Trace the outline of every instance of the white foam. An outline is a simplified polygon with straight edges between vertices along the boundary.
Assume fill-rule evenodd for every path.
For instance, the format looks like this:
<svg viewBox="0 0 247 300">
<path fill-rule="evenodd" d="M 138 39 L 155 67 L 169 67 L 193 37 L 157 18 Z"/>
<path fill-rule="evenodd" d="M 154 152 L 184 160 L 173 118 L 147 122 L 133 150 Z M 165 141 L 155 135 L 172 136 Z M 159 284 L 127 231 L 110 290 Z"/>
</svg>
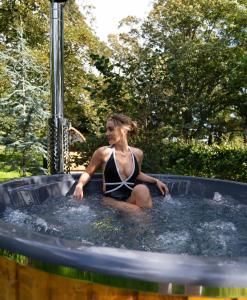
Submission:
<svg viewBox="0 0 247 300">
<path fill-rule="evenodd" d="M 158 236 L 156 239 L 155 245 L 154 248 L 159 249 L 174 250 L 174 247 L 178 249 L 185 248 L 186 248 L 186 246 L 191 239 L 191 237 L 190 233 L 186 231 L 176 232 L 174 232 L 170 231 L 166 233 Z"/>
<path fill-rule="evenodd" d="M 36 225 L 38 230 L 41 231 L 39 230 L 44 230 L 46 232 L 49 228 L 48 224 L 47 223 L 44 219 L 38 217 L 36 220 L 35 225 Z"/>
<path fill-rule="evenodd" d="M 31 220 L 31 217 L 28 215 L 18 210 L 12 210 L 11 208 L 7 208 L 5 211 L 4 216 L 4 220 L 13 224 L 23 224 L 27 219 L 30 220 Z"/>
<path fill-rule="evenodd" d="M 219 192 L 215 192 L 213 198 L 214 201 L 222 201 L 223 197 Z"/>
<path fill-rule="evenodd" d="M 215 221 L 202 223 L 201 222 L 200 226 L 208 231 L 227 232 L 225 233 L 236 232 L 236 228 L 234 224 L 231 222 L 227 222 L 216 220 Z"/>
</svg>

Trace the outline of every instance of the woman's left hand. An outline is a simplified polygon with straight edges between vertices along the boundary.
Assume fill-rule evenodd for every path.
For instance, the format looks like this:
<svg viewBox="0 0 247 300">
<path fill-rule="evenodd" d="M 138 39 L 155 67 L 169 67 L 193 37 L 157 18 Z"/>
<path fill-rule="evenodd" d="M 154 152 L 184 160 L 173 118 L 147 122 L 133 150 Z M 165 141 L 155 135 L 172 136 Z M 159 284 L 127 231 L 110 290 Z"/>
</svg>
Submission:
<svg viewBox="0 0 247 300">
<path fill-rule="evenodd" d="M 169 190 L 166 184 L 159 180 L 157 180 L 156 184 L 162 195 L 168 194 L 169 192 Z"/>
</svg>

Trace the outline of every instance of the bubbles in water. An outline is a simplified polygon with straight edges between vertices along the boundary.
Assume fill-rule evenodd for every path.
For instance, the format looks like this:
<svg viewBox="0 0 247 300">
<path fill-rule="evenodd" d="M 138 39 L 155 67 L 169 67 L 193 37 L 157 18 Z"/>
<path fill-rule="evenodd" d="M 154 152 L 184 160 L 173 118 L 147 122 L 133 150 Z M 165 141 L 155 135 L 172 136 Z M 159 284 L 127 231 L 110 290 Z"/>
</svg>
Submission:
<svg viewBox="0 0 247 300">
<path fill-rule="evenodd" d="M 24 224 L 26 220 L 27 221 L 31 221 L 32 219 L 29 215 L 25 213 L 20 211 L 21 210 L 14 210 L 8 207 L 7 207 L 4 213 L 4 217 L 3 219 L 7 222 L 18 225 Z"/>
<path fill-rule="evenodd" d="M 236 236 L 237 232 L 236 226 L 231 222 L 216 220 L 215 221 L 202 223 L 200 227 L 201 227 L 201 233 L 204 234 L 205 241 L 203 241 L 203 247 L 202 251 L 204 255 L 225 255 L 223 256 L 229 255 L 232 251 L 232 246 L 236 244 L 237 240 Z"/>
<path fill-rule="evenodd" d="M 215 192 L 212 200 L 215 204 L 219 205 L 223 205 L 227 207 L 230 207 L 235 208 L 236 206 L 236 200 L 229 196 L 227 196 L 223 195 L 218 192 Z"/>
<path fill-rule="evenodd" d="M 176 206 L 180 206 L 182 204 L 180 200 L 178 198 L 172 197 L 170 194 L 166 194 L 165 196 L 158 200 L 160 204 L 161 202 L 163 206 L 168 204 L 171 205 Z"/>
<path fill-rule="evenodd" d="M 191 239 L 190 235 L 188 232 L 181 230 L 183 231 L 177 232 L 172 232 L 168 231 L 168 232 L 162 235 L 159 235 L 156 239 L 156 243 L 150 247 L 156 250 L 161 250 L 174 253 L 180 253 L 185 251 L 186 252 L 187 245 L 188 243 Z"/>
<path fill-rule="evenodd" d="M 97 195 L 80 202 L 76 201 L 72 198 L 63 197 L 47 201 L 39 205 L 34 205 L 26 209 L 14 210 L 8 207 L 3 214 L 4 221 L 20 226 L 27 229 L 79 242 L 78 249 L 82 249 L 86 246 L 98 245 L 98 246 L 161 252 L 182 254 L 235 256 L 246 255 L 247 247 L 246 233 L 247 215 L 247 205 L 219 193 L 215 192 L 211 199 L 199 199 L 183 195 L 175 197 L 168 194 L 164 197 L 153 197 L 153 209 L 145 210 L 141 218 L 134 215 L 128 215 L 117 210 L 105 207 L 100 204 L 101 195 Z"/>
<path fill-rule="evenodd" d="M 170 194 L 166 194 L 163 198 L 164 201 L 171 201 L 172 199 L 171 195 Z"/>
<path fill-rule="evenodd" d="M 112 218 L 108 217 L 98 221 L 93 222 L 92 224 L 93 228 L 94 228 L 99 231 L 106 232 L 106 231 L 113 232 L 118 232 L 120 231 L 120 227 L 119 229 L 112 221 Z"/>
<path fill-rule="evenodd" d="M 22 226 L 30 230 L 36 231 L 41 232 L 39 231 L 45 232 L 49 231 L 54 232 L 59 232 L 59 231 L 54 225 L 50 224 L 49 224 L 42 218 L 35 215 L 31 215 L 26 212 L 23 212 L 19 210 L 18 209 L 14 210 L 10 208 L 7 208 L 4 213 L 4 217 L 3 219 L 7 222 L 20 226 Z"/>
<path fill-rule="evenodd" d="M 222 197 L 223 198 L 221 194 L 217 192 L 215 192 L 213 198 L 214 201 L 222 201 Z"/>
<path fill-rule="evenodd" d="M 38 217 L 36 220 L 35 225 L 37 226 L 37 230 L 39 231 L 44 230 L 45 232 L 47 231 L 49 227 L 47 223 L 44 219 Z"/>
<path fill-rule="evenodd" d="M 245 211 L 246 214 L 247 212 L 247 205 L 245 204 L 239 204 L 234 207 L 238 210 Z"/>
<path fill-rule="evenodd" d="M 56 211 L 57 218 L 64 223 L 72 224 L 70 223 L 73 222 L 87 223 L 91 221 L 97 217 L 97 216 L 94 211 L 89 208 L 88 206 L 80 204 L 82 205 L 74 207 L 69 207 L 66 209 L 63 208 L 65 207 L 62 207 Z"/>
<path fill-rule="evenodd" d="M 229 233 L 230 232 L 235 232 L 236 230 L 236 229 L 235 225 L 231 222 L 226 222 L 218 220 L 214 220 L 216 221 L 202 223 L 201 226 L 203 228 L 207 231 L 217 231 Z"/>
</svg>

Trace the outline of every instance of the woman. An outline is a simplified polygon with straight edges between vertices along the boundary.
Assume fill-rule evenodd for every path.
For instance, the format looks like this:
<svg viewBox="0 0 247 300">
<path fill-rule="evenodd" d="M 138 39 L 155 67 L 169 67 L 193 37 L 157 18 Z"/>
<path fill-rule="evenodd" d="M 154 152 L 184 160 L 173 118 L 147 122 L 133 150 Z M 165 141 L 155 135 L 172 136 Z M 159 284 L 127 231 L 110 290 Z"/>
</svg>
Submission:
<svg viewBox="0 0 247 300">
<path fill-rule="evenodd" d="M 143 152 L 139 149 L 128 146 L 128 136 L 137 133 L 137 125 L 128 117 L 122 114 L 116 114 L 108 119 L 106 126 L 106 135 L 110 146 L 99 147 L 94 153 L 86 170 L 81 176 L 75 189 L 74 196 L 79 200 L 83 198 L 83 188 L 87 183 L 92 175 L 98 168 L 102 167 L 104 176 L 103 191 L 103 204 L 108 205 L 126 212 L 140 212 L 142 208 L 152 208 L 152 199 L 148 187 L 143 184 L 139 184 L 135 185 L 136 180 L 149 183 L 154 183 L 163 195 L 168 192 L 167 186 L 159 180 L 141 172 L 141 168 L 143 156 Z"/>
</svg>

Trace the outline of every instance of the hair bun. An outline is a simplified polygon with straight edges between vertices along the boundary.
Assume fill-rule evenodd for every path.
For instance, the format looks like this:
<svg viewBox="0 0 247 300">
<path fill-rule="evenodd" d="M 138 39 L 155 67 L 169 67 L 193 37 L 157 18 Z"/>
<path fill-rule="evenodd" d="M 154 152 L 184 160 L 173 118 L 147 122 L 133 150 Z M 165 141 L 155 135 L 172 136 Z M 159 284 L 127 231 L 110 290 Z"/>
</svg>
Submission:
<svg viewBox="0 0 247 300">
<path fill-rule="evenodd" d="M 138 131 L 138 129 L 137 122 L 133 121 L 130 122 L 132 123 L 131 126 L 130 134 L 132 135 L 136 135 Z"/>
<path fill-rule="evenodd" d="M 124 126 L 124 125 L 129 127 L 128 133 L 131 135 L 135 135 L 136 134 L 138 130 L 137 123 L 134 121 L 129 117 L 123 114 L 114 114 L 107 120 L 111 120 L 114 124 L 116 126 Z"/>
</svg>

